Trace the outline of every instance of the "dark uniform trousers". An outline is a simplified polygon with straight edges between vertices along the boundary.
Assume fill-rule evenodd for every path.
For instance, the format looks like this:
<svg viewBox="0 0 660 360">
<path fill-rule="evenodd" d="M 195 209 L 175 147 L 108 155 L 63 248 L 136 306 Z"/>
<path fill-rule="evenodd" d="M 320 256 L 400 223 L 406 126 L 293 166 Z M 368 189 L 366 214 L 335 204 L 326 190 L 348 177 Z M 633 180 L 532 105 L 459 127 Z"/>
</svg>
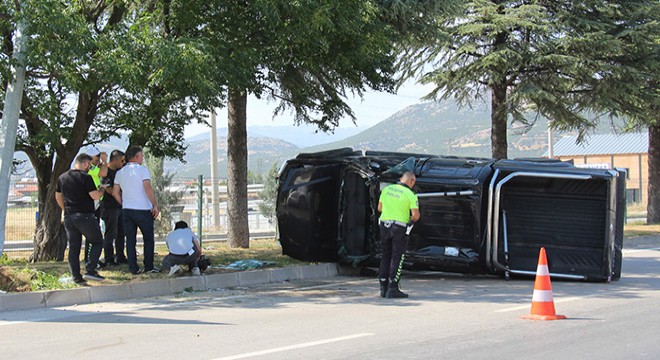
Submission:
<svg viewBox="0 0 660 360">
<path fill-rule="evenodd" d="M 379 269 L 379 279 L 388 279 L 393 282 L 398 282 L 400 278 L 402 268 L 404 259 L 404 254 L 407 248 L 408 236 L 406 233 L 406 226 L 395 223 L 392 221 L 381 221 L 380 226 L 380 232 L 382 256 Z"/>
</svg>

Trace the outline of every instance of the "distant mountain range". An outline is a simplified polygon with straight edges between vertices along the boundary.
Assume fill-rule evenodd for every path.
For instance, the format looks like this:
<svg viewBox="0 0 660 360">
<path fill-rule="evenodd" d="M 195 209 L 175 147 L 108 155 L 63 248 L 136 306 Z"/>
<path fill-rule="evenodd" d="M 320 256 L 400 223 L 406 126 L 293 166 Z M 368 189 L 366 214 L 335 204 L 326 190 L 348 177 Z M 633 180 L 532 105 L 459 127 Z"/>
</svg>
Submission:
<svg viewBox="0 0 660 360">
<path fill-rule="evenodd" d="M 490 136 L 490 110 L 485 106 L 461 109 L 452 102 L 439 103 L 429 102 L 410 106 L 396 113 L 382 122 L 358 134 L 339 141 L 304 149 L 304 151 L 321 151 L 339 147 L 351 147 L 356 149 L 424 153 L 439 155 L 458 156 L 491 157 Z M 547 125 L 545 119 L 529 129 L 519 125 L 510 128 L 508 137 L 509 145 L 509 157 L 527 157 L 540 156 L 547 147 Z"/>
<path fill-rule="evenodd" d="M 261 137 L 268 137 L 283 140 L 302 148 L 330 142 L 337 141 L 356 134 L 364 129 L 353 126 L 340 128 L 336 128 L 333 133 L 327 133 L 317 132 L 316 127 L 311 125 L 304 125 L 296 126 L 292 125 L 290 126 L 248 126 L 248 133 L 250 136 Z M 187 142 L 191 143 L 202 140 L 206 141 L 210 141 L 210 131 L 205 133 L 197 135 L 187 138 Z M 227 134 L 227 128 L 222 128 L 217 130 L 217 136 L 226 138 Z"/>
</svg>

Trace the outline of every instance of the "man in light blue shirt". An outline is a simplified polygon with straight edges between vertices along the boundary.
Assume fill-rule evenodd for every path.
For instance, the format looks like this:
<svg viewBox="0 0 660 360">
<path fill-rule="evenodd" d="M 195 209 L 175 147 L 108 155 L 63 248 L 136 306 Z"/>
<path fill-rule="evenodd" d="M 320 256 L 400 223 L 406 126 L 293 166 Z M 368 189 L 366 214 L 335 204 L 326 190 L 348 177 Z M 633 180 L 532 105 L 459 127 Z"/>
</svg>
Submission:
<svg viewBox="0 0 660 360">
<path fill-rule="evenodd" d="M 198 265 L 198 261 L 202 252 L 199 242 L 196 236 L 185 221 L 178 221 L 175 225 L 174 230 L 167 235 L 166 242 L 169 250 L 169 254 L 163 258 L 162 267 L 166 269 L 169 267 L 170 269 L 168 276 L 172 276 L 181 270 L 181 265 L 188 265 L 190 271 L 196 276 L 202 275 Z"/>
</svg>

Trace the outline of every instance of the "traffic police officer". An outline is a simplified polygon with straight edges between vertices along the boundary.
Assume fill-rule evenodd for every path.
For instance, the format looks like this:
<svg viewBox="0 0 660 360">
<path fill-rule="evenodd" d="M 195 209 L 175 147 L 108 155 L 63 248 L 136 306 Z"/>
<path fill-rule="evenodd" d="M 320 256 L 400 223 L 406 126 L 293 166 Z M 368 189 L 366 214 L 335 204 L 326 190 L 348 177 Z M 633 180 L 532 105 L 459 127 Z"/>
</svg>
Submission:
<svg viewBox="0 0 660 360">
<path fill-rule="evenodd" d="M 378 205 L 378 210 L 381 214 L 379 222 L 382 254 L 379 271 L 380 293 L 381 297 L 394 298 L 405 298 L 409 296 L 399 290 L 399 283 L 404 257 L 407 246 L 408 236 L 414 222 L 418 221 L 420 217 L 417 195 L 412 190 L 417 178 L 412 172 L 404 172 L 398 183 L 387 186 L 381 192 Z"/>
</svg>

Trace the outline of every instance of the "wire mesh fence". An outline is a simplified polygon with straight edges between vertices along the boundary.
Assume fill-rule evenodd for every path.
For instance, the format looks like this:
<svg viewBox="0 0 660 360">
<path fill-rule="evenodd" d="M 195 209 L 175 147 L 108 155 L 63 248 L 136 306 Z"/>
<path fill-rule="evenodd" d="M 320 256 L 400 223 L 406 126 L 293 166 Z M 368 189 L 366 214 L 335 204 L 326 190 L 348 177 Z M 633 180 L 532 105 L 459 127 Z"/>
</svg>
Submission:
<svg viewBox="0 0 660 360">
<path fill-rule="evenodd" d="M 35 179 L 22 179 L 11 177 L 7 205 L 7 211 L 5 227 L 5 253 L 14 257 L 27 257 L 31 253 L 32 241 L 38 217 L 38 186 Z"/>
<path fill-rule="evenodd" d="M 176 199 L 170 204 L 160 204 L 162 216 L 156 226 L 162 229 L 156 229 L 156 242 L 163 242 L 165 234 L 173 228 L 174 221 L 185 220 L 195 232 L 202 236 L 202 240 L 212 240 L 216 241 L 224 239 L 227 232 L 227 187 L 220 181 L 203 180 L 201 185 L 198 179 L 175 180 L 163 191 L 169 193 L 169 198 Z M 5 233 L 4 254 L 11 258 L 28 258 L 32 254 L 34 233 L 39 216 L 37 200 L 38 189 L 36 179 L 11 179 Z M 260 199 L 259 194 L 264 186 L 260 184 L 249 184 L 247 195 L 247 215 L 250 233 L 265 236 L 269 236 L 275 233 L 275 226 L 266 215 L 262 214 L 259 210 Z M 100 224 L 103 230 L 104 226 L 101 220 Z M 168 210 L 162 211 L 164 207 Z"/>
</svg>

